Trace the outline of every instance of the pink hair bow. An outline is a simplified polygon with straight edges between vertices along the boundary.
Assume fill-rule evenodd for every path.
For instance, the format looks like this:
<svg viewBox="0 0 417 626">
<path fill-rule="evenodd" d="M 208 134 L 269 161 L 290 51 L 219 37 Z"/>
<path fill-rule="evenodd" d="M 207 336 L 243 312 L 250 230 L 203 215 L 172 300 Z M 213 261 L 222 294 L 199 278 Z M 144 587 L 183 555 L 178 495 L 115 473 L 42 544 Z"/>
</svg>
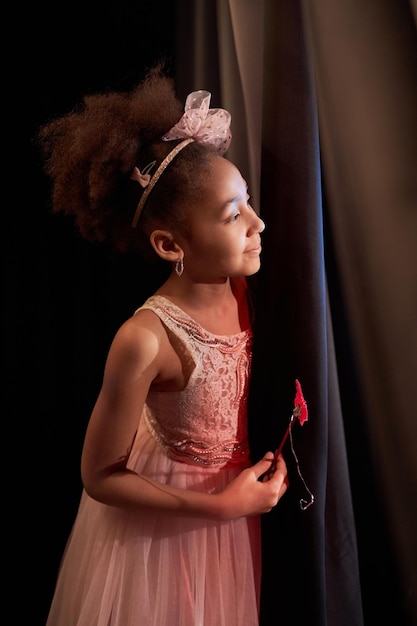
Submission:
<svg viewBox="0 0 417 626">
<path fill-rule="evenodd" d="M 200 143 L 206 143 L 215 147 L 222 156 L 227 150 L 231 142 L 232 135 L 230 130 L 231 116 L 229 112 L 221 108 L 213 109 L 209 108 L 211 93 L 203 90 L 198 90 L 189 94 L 186 100 L 184 113 L 180 120 L 161 138 L 165 141 L 190 138 Z"/>
<path fill-rule="evenodd" d="M 150 182 L 151 176 L 149 172 L 153 167 L 157 161 L 153 161 L 144 168 L 142 173 L 139 168 L 135 166 L 133 171 L 130 177 L 130 179 L 138 182 L 145 189 Z"/>
</svg>

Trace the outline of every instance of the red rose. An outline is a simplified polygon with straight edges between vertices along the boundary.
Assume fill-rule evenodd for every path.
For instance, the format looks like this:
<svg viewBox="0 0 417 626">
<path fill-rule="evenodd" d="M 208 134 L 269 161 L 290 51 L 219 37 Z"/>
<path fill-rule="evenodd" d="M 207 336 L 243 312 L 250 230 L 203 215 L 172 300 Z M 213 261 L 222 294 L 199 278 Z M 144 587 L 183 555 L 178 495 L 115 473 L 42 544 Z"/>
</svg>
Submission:
<svg viewBox="0 0 417 626">
<path fill-rule="evenodd" d="M 304 422 L 308 420 L 308 411 L 307 404 L 304 398 L 299 380 L 297 379 L 295 380 L 296 386 L 296 393 L 295 397 L 294 404 L 293 416 L 299 418 L 300 425 L 302 426 Z"/>
</svg>

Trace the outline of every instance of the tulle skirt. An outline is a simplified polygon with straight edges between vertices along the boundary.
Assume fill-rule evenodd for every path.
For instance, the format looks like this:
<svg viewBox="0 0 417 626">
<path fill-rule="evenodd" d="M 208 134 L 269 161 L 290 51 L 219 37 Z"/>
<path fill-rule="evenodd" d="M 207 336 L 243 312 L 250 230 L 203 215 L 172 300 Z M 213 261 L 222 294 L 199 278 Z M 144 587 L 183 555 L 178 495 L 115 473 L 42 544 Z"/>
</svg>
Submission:
<svg viewBox="0 0 417 626">
<path fill-rule="evenodd" d="M 169 515 L 144 510 L 133 513 L 99 503 L 83 492 L 78 512 L 61 564 L 47 626 L 258 626 L 261 561 L 260 563 L 260 527 L 258 516 L 222 522 Z M 199 467 L 171 460 L 143 425 L 138 432 L 129 463 L 130 469 L 177 487 L 213 493 L 222 490 L 240 470 Z"/>
</svg>

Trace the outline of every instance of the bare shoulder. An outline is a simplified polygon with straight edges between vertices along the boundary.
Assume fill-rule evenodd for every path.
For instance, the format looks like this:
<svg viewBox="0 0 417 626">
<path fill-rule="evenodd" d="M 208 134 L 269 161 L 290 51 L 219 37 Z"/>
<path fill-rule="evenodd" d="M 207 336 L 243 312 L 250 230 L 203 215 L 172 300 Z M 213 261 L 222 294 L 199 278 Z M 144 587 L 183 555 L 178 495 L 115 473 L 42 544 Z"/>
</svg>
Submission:
<svg viewBox="0 0 417 626">
<path fill-rule="evenodd" d="M 125 375 L 127 374 L 136 379 L 146 377 L 149 383 L 161 389 L 168 390 L 182 389 L 185 383 L 184 370 L 180 357 L 176 352 L 169 339 L 165 328 L 157 314 L 148 309 L 140 309 L 120 327 L 113 341 L 109 354 L 111 369 Z"/>
<path fill-rule="evenodd" d="M 129 358 L 143 361 L 144 359 L 149 362 L 155 359 L 161 351 L 161 346 L 164 344 L 166 336 L 161 322 L 156 314 L 149 310 L 143 310 L 139 311 L 123 323 L 116 333 L 109 352 L 116 356 L 120 354 L 124 359 Z"/>
</svg>

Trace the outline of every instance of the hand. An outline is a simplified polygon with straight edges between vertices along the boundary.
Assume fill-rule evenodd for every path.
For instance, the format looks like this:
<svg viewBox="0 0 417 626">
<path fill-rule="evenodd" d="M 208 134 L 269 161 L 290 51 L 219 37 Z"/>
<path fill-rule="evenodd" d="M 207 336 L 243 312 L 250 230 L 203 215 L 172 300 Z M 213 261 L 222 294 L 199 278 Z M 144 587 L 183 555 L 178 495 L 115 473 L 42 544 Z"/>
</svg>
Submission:
<svg viewBox="0 0 417 626">
<path fill-rule="evenodd" d="M 242 471 L 218 496 L 220 507 L 220 516 L 224 519 L 231 519 L 243 516 L 251 516 L 269 512 L 278 502 L 288 488 L 287 469 L 283 456 L 279 455 L 274 472 L 270 476 L 266 476 L 274 459 L 274 452 L 267 452 L 262 459 L 252 466 Z"/>
</svg>

